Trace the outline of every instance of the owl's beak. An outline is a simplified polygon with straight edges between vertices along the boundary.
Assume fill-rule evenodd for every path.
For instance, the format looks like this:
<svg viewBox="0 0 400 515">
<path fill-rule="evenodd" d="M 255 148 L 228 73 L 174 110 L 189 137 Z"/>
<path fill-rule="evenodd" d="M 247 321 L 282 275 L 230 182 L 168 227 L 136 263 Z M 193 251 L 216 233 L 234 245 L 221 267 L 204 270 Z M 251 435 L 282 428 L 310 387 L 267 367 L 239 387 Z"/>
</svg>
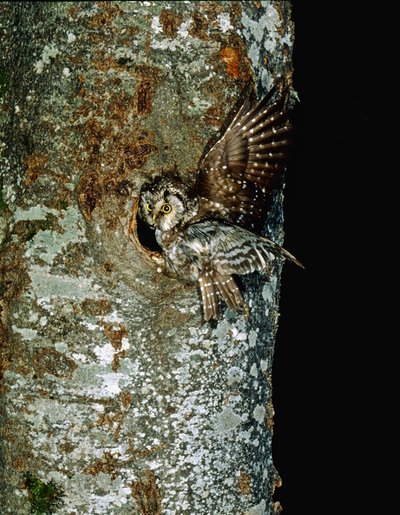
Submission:
<svg viewBox="0 0 400 515">
<path fill-rule="evenodd" d="M 155 212 L 156 213 L 153 213 L 152 217 L 154 224 L 156 222 L 157 214 L 157 212 Z"/>
</svg>

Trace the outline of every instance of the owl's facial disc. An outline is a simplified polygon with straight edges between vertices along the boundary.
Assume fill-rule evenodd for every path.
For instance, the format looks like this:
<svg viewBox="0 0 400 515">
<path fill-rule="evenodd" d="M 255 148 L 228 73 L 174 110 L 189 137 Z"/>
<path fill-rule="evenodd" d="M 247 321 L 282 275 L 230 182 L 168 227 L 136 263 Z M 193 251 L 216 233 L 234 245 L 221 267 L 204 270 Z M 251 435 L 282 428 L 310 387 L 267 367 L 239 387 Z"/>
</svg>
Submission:
<svg viewBox="0 0 400 515">
<path fill-rule="evenodd" d="M 151 213 L 153 221 L 156 227 L 162 231 L 166 231 L 169 230 L 181 221 L 185 211 L 185 206 L 182 200 L 177 196 L 166 191 L 161 199 L 154 204 L 152 213 Z"/>
<path fill-rule="evenodd" d="M 140 216 L 146 223 L 149 227 L 163 231 L 167 231 L 180 224 L 186 223 L 196 215 L 198 210 L 198 203 L 197 198 L 192 195 L 188 188 L 181 181 L 176 178 L 166 177 L 161 176 L 149 184 L 144 184 L 141 189 L 140 208 Z"/>
</svg>

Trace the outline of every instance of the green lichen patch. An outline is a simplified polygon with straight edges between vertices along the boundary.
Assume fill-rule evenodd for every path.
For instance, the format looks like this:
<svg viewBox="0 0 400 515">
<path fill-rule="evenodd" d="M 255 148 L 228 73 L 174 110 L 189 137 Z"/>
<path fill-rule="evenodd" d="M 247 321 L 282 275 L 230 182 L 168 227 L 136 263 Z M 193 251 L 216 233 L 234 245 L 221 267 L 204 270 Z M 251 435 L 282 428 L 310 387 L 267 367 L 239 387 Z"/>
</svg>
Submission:
<svg viewBox="0 0 400 515">
<path fill-rule="evenodd" d="M 54 513 L 56 509 L 62 505 L 63 490 L 52 481 L 45 483 L 30 473 L 25 474 L 25 484 L 28 491 L 28 496 L 31 506 L 30 513 L 37 515 L 46 515 Z"/>
</svg>

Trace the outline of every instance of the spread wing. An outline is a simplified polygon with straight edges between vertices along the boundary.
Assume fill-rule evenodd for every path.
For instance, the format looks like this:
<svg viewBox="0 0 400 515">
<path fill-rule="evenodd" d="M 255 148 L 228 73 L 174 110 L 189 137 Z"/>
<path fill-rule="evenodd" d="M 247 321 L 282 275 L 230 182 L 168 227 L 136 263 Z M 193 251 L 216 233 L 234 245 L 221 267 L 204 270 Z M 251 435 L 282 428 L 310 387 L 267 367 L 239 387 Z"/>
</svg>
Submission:
<svg viewBox="0 0 400 515">
<path fill-rule="evenodd" d="M 199 199 L 199 219 L 214 217 L 253 229 L 261 224 L 267 211 L 271 193 L 284 172 L 289 144 L 289 134 L 292 127 L 288 120 L 288 111 L 285 106 L 287 98 L 287 91 L 275 102 L 275 89 L 272 89 L 262 100 L 255 105 L 247 98 L 223 136 L 212 148 L 201 163 L 196 185 L 196 194 Z"/>
</svg>

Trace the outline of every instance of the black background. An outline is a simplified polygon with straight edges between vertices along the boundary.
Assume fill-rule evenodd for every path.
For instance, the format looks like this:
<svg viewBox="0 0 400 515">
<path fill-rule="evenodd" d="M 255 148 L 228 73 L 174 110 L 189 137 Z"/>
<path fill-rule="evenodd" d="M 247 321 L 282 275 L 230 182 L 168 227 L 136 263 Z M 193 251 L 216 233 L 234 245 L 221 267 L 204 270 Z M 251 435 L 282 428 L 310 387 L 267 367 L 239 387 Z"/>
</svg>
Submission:
<svg viewBox="0 0 400 515">
<path fill-rule="evenodd" d="M 367 507 L 363 513 L 393 513 L 383 508 L 390 490 L 387 483 L 390 473 L 375 458 L 385 453 L 379 433 L 385 418 L 385 394 L 378 394 L 384 360 L 388 359 L 380 317 L 379 290 L 389 286 L 382 279 L 389 240 L 383 233 L 390 217 L 387 200 L 390 178 L 397 169 L 384 163 L 388 156 L 396 151 L 395 145 L 389 144 L 390 122 L 397 95 L 397 80 L 394 76 L 399 58 L 389 59 L 391 40 L 400 30 L 390 26 L 394 16 L 385 3 L 292 1 L 295 27 L 294 84 L 301 101 L 293 115 L 297 144 L 286 177 L 285 202 L 285 247 L 305 264 L 305 272 L 286 262 L 282 276 L 281 313 L 273 372 L 275 419 L 273 447 L 275 465 L 283 481 L 282 487 L 276 490 L 275 499 L 281 501 L 284 515 L 337 513 L 344 514 L 360 513 L 361 506 Z"/>
</svg>

